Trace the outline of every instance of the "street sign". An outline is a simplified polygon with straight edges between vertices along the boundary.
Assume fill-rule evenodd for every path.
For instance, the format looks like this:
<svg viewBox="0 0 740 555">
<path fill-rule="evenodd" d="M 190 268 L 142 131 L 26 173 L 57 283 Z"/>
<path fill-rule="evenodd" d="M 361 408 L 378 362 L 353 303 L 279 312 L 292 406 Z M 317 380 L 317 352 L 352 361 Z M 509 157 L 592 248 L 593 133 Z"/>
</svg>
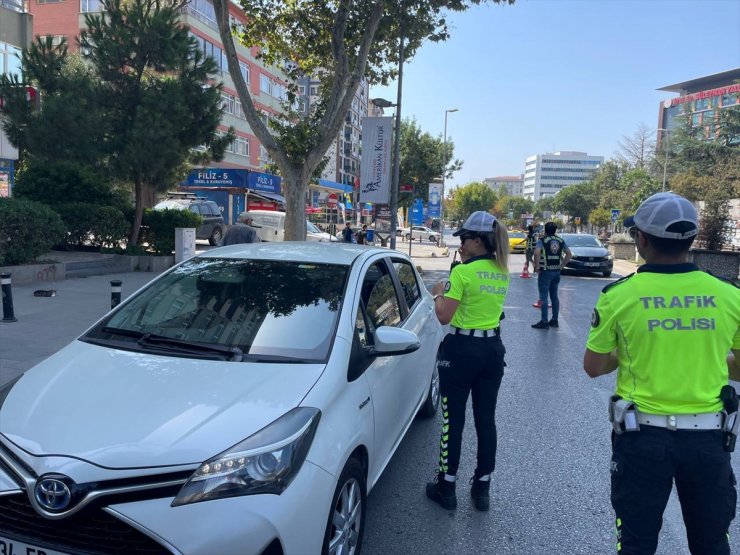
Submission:
<svg viewBox="0 0 740 555">
<path fill-rule="evenodd" d="M 612 209 L 611 212 L 611 218 L 612 222 L 616 222 L 619 218 L 621 213 L 621 210 L 619 209 Z"/>
<path fill-rule="evenodd" d="M 330 193 L 327 197 L 327 207 L 332 208 L 336 208 L 338 203 L 338 197 L 336 193 Z"/>
</svg>

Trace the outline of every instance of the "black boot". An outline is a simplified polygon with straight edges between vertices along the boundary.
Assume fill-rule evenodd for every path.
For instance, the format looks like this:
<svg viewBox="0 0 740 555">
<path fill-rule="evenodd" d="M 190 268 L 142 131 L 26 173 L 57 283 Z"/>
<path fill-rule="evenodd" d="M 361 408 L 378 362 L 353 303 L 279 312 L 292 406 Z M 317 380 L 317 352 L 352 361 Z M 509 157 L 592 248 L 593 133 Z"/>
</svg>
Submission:
<svg viewBox="0 0 740 555">
<path fill-rule="evenodd" d="M 490 480 L 483 481 L 478 479 L 475 476 L 470 479 L 471 487 L 471 496 L 474 501 L 475 508 L 480 511 L 488 511 L 490 503 L 490 496 L 489 492 L 490 488 Z"/>
<path fill-rule="evenodd" d="M 455 482 L 451 482 L 444 479 L 444 473 L 438 473 L 433 481 L 426 484 L 426 494 L 428 498 L 437 503 L 447 510 L 452 510 L 457 508 L 457 502 L 455 488 Z"/>
</svg>

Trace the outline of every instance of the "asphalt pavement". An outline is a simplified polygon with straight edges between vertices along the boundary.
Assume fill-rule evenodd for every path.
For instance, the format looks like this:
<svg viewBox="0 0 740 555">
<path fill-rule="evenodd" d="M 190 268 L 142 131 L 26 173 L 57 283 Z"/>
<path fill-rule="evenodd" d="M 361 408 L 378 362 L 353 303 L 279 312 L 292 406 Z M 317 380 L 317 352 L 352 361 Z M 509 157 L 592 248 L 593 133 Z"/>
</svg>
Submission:
<svg viewBox="0 0 740 555">
<path fill-rule="evenodd" d="M 510 554 L 533 555 L 559 553 L 592 555 L 615 553 L 613 517 L 609 501 L 609 426 L 605 405 L 614 388 L 614 375 L 590 380 L 583 371 L 581 362 L 592 309 L 601 289 L 616 278 L 634 271 L 635 265 L 618 261 L 612 278 L 563 276 L 560 287 L 561 306 L 560 329 L 534 330 L 529 326 L 539 319 L 539 311 L 531 306 L 537 298 L 536 279 L 520 278 L 524 255 L 511 255 L 510 266 L 512 278 L 502 329 L 508 365 L 500 393 L 497 414 L 499 438 L 497 465 L 492 484 L 492 505 L 490 513 L 478 513 L 469 501 L 467 480 L 475 467 L 475 433 L 469 406 L 458 486 L 458 511 L 449 512 L 425 499 L 423 484 L 433 476 L 437 455 L 440 419 L 416 420 L 368 499 L 364 554 Z M 16 323 L 0 323 L 0 385 L 62 348 L 110 310 L 111 280 L 121 279 L 124 300 L 157 275 L 150 273 L 134 272 L 12 287 Z M 688 555 L 680 509 L 674 495 L 665 513 L 658 555 Z M 428 286 L 447 277 L 452 258 L 435 246 L 413 244 L 412 255 Z M 740 531 L 736 520 L 730 531 L 733 552 L 740 552 Z M 54 297 L 34 297 L 36 290 L 54 290 Z M 408 244 L 400 241 L 397 248 L 407 253 Z M 451 251 L 457 246 L 449 235 L 447 239 Z"/>
</svg>

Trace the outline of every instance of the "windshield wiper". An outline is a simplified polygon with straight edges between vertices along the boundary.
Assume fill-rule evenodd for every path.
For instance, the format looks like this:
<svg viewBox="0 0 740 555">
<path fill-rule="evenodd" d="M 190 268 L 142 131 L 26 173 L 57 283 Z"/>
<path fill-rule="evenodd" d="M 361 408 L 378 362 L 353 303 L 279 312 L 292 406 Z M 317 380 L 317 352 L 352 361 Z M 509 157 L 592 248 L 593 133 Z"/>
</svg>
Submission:
<svg viewBox="0 0 740 555">
<path fill-rule="evenodd" d="M 287 363 L 302 364 L 320 362 L 312 359 L 304 359 L 280 355 L 260 354 L 247 354 L 243 356 L 243 360 L 247 362 Z"/>
<path fill-rule="evenodd" d="M 116 335 L 120 335 L 137 338 L 141 338 L 145 333 L 139 331 L 121 328 L 111 327 L 106 326 L 102 328 L 102 332 Z"/>
<path fill-rule="evenodd" d="M 241 362 L 243 357 L 242 349 L 235 347 L 230 347 L 219 345 L 188 341 L 150 333 L 144 333 L 139 338 L 138 343 L 143 346 L 165 346 L 170 347 L 182 352 L 195 353 L 211 352 L 224 355 L 231 361 Z"/>
</svg>

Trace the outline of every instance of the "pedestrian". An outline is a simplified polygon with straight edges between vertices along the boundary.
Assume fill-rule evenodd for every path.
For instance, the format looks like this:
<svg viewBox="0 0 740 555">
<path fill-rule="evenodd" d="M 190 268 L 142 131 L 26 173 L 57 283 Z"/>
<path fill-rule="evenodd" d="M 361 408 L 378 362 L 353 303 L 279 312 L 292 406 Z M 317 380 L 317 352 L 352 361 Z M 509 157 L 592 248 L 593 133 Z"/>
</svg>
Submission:
<svg viewBox="0 0 740 555">
<path fill-rule="evenodd" d="M 348 220 L 345 225 L 345 227 L 342 231 L 343 239 L 344 242 L 349 243 L 353 243 L 353 236 L 354 234 L 351 228 L 350 222 Z"/>
<path fill-rule="evenodd" d="M 558 289 L 562 270 L 572 258 L 572 253 L 562 238 L 556 235 L 556 225 L 552 222 L 547 222 L 544 227 L 545 236 L 537 241 L 534 253 L 534 270 L 538 275 L 538 285 L 541 315 L 541 320 L 531 326 L 532 328 L 541 329 L 547 329 L 551 327 L 558 327 L 559 308 Z M 552 305 L 552 317 L 548 322 L 548 294 Z"/>
<path fill-rule="evenodd" d="M 505 227 L 493 216 L 481 210 L 470 215 L 462 227 L 452 234 L 460 237 L 461 245 L 459 251 L 462 262 L 451 269 L 449 281 L 436 283 L 432 289 L 436 314 L 441 324 L 451 326 L 440 347 L 437 365 L 439 373 L 443 420 L 438 469 L 434 481 L 426 485 L 426 495 L 445 509 L 454 509 L 457 504 L 455 486 L 459 463 L 467 400 L 472 391 L 472 403 L 477 439 L 477 466 L 471 481 L 471 493 L 476 509 L 486 512 L 489 508 L 489 492 L 491 475 L 495 467 L 497 440 L 495 414 L 498 392 L 503 377 L 505 348 L 501 340 L 499 325 L 509 284 L 508 259 L 508 234 Z"/>
<path fill-rule="evenodd" d="M 587 375 L 597 377 L 617 370 L 616 394 L 611 398 L 609 412 L 612 423 L 611 500 L 616 519 L 617 549 L 622 555 L 656 553 L 664 509 L 675 482 L 691 553 L 705 555 L 730 554 L 728 529 L 736 511 L 736 490 L 730 455 L 737 432 L 737 423 L 731 415 L 737 411 L 737 398 L 727 379 L 740 380 L 740 291 L 731 283 L 718 279 L 687 262 L 688 251 L 698 232 L 698 212 L 687 199 L 672 193 L 658 193 L 645 200 L 625 223 L 645 263 L 636 272 L 603 288 L 594 310 L 583 363 Z"/>
<path fill-rule="evenodd" d="M 526 245 L 525 243 L 526 248 L 525 252 L 526 260 L 526 267 L 528 271 L 529 265 L 532 264 L 533 272 L 535 267 L 533 259 L 535 248 L 536 248 L 537 238 L 536 234 L 535 234 L 533 225 L 527 225 Z"/>
<path fill-rule="evenodd" d="M 245 213 L 241 213 L 239 216 L 235 225 L 229 227 L 223 238 L 222 245 L 225 246 L 244 243 L 250 243 L 261 242 L 254 225 L 253 219 Z"/>
<path fill-rule="evenodd" d="M 356 240 L 357 244 L 366 244 L 367 242 L 367 225 L 363 223 L 361 230 L 358 231 L 356 235 Z"/>
</svg>

